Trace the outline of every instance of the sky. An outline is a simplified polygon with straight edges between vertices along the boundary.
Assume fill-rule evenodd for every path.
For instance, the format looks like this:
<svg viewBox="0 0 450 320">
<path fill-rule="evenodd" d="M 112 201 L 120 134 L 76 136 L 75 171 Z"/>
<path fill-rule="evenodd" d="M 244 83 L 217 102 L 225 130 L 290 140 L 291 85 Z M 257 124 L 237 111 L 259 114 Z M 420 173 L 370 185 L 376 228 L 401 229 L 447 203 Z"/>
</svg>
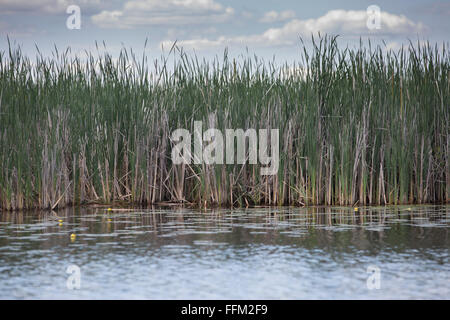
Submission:
<svg viewBox="0 0 450 320">
<path fill-rule="evenodd" d="M 449 42 L 450 26 L 450 0 L 388 0 L 344 0 L 340 1 L 308 0 L 227 0 L 17 0 L 0 0 L 0 50 L 8 50 L 7 36 L 14 45 L 20 45 L 27 54 L 36 55 L 36 45 L 45 55 L 50 55 L 55 46 L 61 51 L 70 46 L 74 53 L 95 50 L 95 42 L 104 43 L 111 54 L 117 54 L 123 46 L 142 53 L 146 39 L 146 54 L 157 57 L 169 50 L 174 41 L 186 51 L 207 58 L 222 54 L 226 47 L 232 56 L 249 52 L 265 59 L 276 58 L 282 61 L 296 60 L 300 53 L 300 37 L 309 43 L 312 34 L 338 35 L 340 46 L 357 46 L 360 39 L 370 39 L 374 43 L 385 43 L 386 48 L 396 50 L 411 40 L 415 42 L 428 40 L 441 45 Z M 72 4 L 78 6 L 80 14 L 78 18 L 71 9 Z M 379 8 L 379 15 L 374 11 L 367 9 L 372 6 Z M 74 27 L 79 20 L 79 29 Z"/>
</svg>

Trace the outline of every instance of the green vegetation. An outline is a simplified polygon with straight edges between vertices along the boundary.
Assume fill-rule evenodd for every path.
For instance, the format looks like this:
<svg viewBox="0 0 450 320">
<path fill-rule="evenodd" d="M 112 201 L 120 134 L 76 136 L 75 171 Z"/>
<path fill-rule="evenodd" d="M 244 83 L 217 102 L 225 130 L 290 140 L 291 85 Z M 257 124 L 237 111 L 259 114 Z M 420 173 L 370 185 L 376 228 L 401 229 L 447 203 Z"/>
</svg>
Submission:
<svg viewBox="0 0 450 320">
<path fill-rule="evenodd" d="M 397 52 L 362 45 L 359 49 L 340 49 L 335 38 L 324 37 L 313 40 L 314 50 L 301 52 L 299 65 L 277 67 L 254 58 L 229 59 L 227 55 L 212 62 L 200 62 L 174 45 L 168 57 L 149 64 L 145 56 L 139 57 L 124 48 L 117 60 L 106 54 L 71 57 L 69 50 L 61 54 L 55 49 L 54 58 L 45 58 L 39 54 L 34 61 L 23 55 L 19 47 L 0 54 L 0 209 L 6 210 L 36 207 L 51 208 L 90 202 L 109 203 L 116 201 L 145 204 L 167 201 L 181 201 L 203 206 L 284 205 L 338 204 L 343 205 L 364 204 L 448 202 L 450 190 L 449 138 L 450 72 L 448 46 L 412 45 Z M 194 120 L 222 130 L 229 128 L 280 128 L 280 168 L 276 176 L 260 176 L 260 165 L 172 165 L 170 135 L 177 127 L 193 131 Z"/>
</svg>

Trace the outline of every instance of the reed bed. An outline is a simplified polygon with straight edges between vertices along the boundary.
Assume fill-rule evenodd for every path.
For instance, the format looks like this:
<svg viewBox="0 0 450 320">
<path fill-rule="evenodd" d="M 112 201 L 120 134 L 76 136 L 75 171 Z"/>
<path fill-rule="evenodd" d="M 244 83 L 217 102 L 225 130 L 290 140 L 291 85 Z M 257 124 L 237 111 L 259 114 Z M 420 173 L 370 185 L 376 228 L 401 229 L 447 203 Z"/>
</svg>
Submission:
<svg viewBox="0 0 450 320">
<path fill-rule="evenodd" d="M 396 52 L 365 44 L 356 49 L 340 48 L 335 37 L 313 38 L 313 50 L 302 50 L 297 64 L 278 67 L 255 57 L 228 58 L 227 52 L 213 61 L 200 61 L 174 45 L 168 56 L 149 63 L 145 56 L 123 48 L 117 60 L 107 53 L 88 53 L 81 57 L 74 57 L 68 48 L 64 53 L 55 49 L 53 57 L 45 58 L 38 52 L 34 61 L 12 46 L 0 55 L 0 210 L 14 210 L 28 208 L 56 208 L 70 205 L 119 202 L 148 205 L 163 202 L 175 202 L 203 206 L 398 204 L 448 202 L 450 190 L 449 137 L 449 104 L 450 75 L 448 46 L 410 45 Z M 224 132 L 226 128 L 280 129 L 280 166 L 277 175 L 261 176 L 259 164 L 211 165 L 202 164 L 174 165 L 171 159 L 172 142 L 170 136 L 173 130 L 183 127 L 193 133 L 193 121 L 203 121 L 204 130 L 212 126 Z"/>
</svg>

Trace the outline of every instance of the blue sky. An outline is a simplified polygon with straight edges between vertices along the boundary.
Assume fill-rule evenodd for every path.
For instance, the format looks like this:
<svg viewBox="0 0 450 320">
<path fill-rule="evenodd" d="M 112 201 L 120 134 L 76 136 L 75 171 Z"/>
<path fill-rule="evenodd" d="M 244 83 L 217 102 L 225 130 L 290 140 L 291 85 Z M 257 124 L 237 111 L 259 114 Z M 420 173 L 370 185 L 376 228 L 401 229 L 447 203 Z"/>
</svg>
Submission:
<svg viewBox="0 0 450 320">
<path fill-rule="evenodd" d="M 275 56 L 282 60 L 294 60 L 299 54 L 299 36 L 309 39 L 311 34 L 319 32 L 339 35 L 341 45 L 356 45 L 361 37 L 366 40 L 369 36 L 373 42 L 385 41 L 389 48 L 397 49 L 409 40 L 427 40 L 441 44 L 449 41 L 450 27 L 450 1 L 417 0 L 325 1 L 321 0 L 307 1 L 295 0 L 263 1 L 249 0 L 245 1 L 229 0 L 89 0 L 0 0 L 0 51 L 7 48 L 7 35 L 14 42 L 20 44 L 27 53 L 35 54 L 35 43 L 45 54 L 49 54 L 55 45 L 60 49 L 70 46 L 74 52 L 95 49 L 95 41 L 105 42 L 109 51 L 114 54 L 123 46 L 130 47 L 141 53 L 144 43 L 148 39 L 147 51 L 149 55 L 160 56 L 162 44 L 167 48 L 176 40 L 189 52 L 195 51 L 197 55 L 208 57 L 222 53 L 226 46 L 232 54 L 244 53 L 246 49 L 264 58 Z M 66 27 L 66 21 L 69 16 L 66 12 L 67 6 L 77 4 L 81 12 L 81 28 L 71 30 Z M 367 7 L 375 5 L 381 9 L 379 29 L 370 30 L 367 26 Z"/>
</svg>

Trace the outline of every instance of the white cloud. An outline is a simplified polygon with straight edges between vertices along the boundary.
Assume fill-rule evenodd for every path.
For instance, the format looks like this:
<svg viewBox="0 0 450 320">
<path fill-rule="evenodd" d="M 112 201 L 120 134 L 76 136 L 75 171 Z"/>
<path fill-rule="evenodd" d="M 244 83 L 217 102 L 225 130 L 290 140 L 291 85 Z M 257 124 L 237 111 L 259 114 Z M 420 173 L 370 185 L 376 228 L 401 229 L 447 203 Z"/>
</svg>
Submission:
<svg viewBox="0 0 450 320">
<path fill-rule="evenodd" d="M 105 4 L 104 1 L 98 0 L 31 0 L 0 0 L 0 12 L 5 13 L 29 12 L 38 13 L 46 13 L 51 14 L 60 13 L 64 13 L 68 6 L 73 5 L 79 5 L 82 10 L 91 10 L 95 8 L 99 8 Z"/>
<path fill-rule="evenodd" d="M 281 22 L 289 20 L 294 18 L 295 16 L 295 12 L 291 10 L 287 10 L 285 11 L 278 12 L 276 11 L 272 11 L 266 12 L 262 18 L 259 21 L 263 23 L 268 23 Z"/>
<path fill-rule="evenodd" d="M 426 27 L 421 23 L 415 23 L 403 15 L 397 15 L 386 12 L 381 12 L 381 29 L 377 30 L 369 30 L 367 27 L 367 21 L 368 17 L 366 11 L 357 11 L 333 10 L 318 18 L 303 20 L 293 19 L 279 28 L 271 28 L 260 34 L 247 36 L 229 37 L 220 37 L 215 40 L 201 39 L 194 39 L 179 41 L 178 44 L 184 47 L 205 48 L 213 46 L 224 46 L 238 44 L 262 46 L 287 45 L 297 44 L 299 36 L 306 38 L 318 32 L 337 35 L 344 37 L 355 37 L 364 36 L 388 38 L 398 36 L 409 36 L 413 37 L 426 31 Z M 164 41 L 165 45 L 172 41 Z"/>
<path fill-rule="evenodd" d="M 367 27 L 367 21 L 368 17 L 366 11 L 356 11 L 332 10 L 323 16 L 316 19 L 301 20 L 295 19 L 287 23 L 282 28 L 273 28 L 266 31 L 262 36 L 271 42 L 280 43 L 289 43 L 294 37 L 298 36 L 309 37 L 310 35 L 319 32 L 333 34 L 339 34 L 343 36 L 359 36 L 368 35 L 372 36 L 381 35 L 409 35 L 424 32 L 425 26 L 421 23 L 415 23 L 403 15 L 397 15 L 386 12 L 381 12 L 381 29 L 377 30 L 369 30 Z"/>
<path fill-rule="evenodd" d="M 96 15 L 92 16 L 92 21 L 99 26 L 105 28 L 120 28 L 124 29 L 150 25 L 183 25 L 194 24 L 223 22 L 227 20 L 234 14 L 234 10 L 229 7 L 225 7 L 213 0 L 135 0 L 126 2 L 121 10 L 111 11 L 105 10 Z"/>
</svg>

